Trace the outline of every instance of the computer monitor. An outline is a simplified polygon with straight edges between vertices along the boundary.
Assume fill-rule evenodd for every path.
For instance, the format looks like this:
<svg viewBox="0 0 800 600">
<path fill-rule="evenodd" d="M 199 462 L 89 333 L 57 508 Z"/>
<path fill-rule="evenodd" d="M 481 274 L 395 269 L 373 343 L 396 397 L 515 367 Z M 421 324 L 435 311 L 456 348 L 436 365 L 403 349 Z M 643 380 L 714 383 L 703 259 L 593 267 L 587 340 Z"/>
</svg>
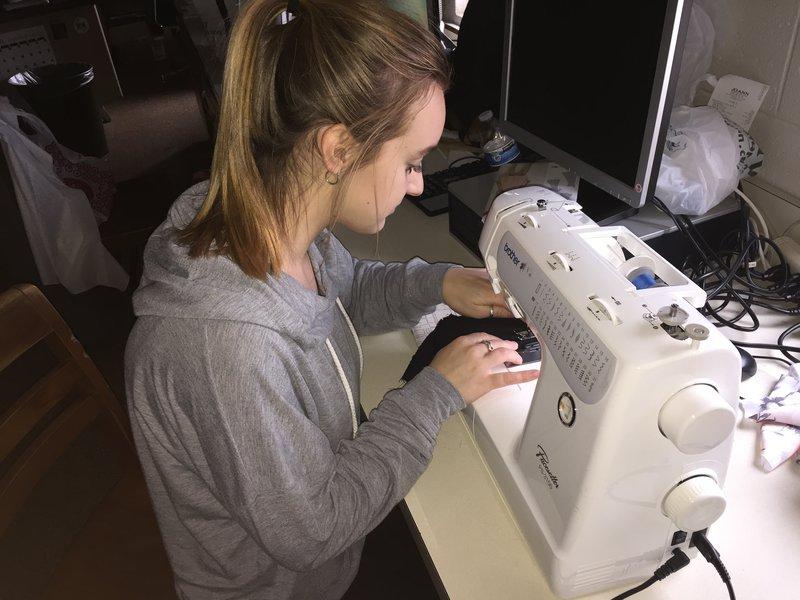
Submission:
<svg viewBox="0 0 800 600">
<path fill-rule="evenodd" d="M 417 22 L 426 27 L 429 25 L 429 11 L 430 9 L 428 0 L 386 0 L 389 7 L 406 15 L 416 20 Z"/>
<path fill-rule="evenodd" d="M 519 142 L 581 177 L 577 200 L 598 224 L 608 224 L 642 206 L 655 189 L 692 0 L 651 0 L 636 2 L 584 2 L 580 0 L 507 0 L 500 114 L 502 127 Z"/>
</svg>

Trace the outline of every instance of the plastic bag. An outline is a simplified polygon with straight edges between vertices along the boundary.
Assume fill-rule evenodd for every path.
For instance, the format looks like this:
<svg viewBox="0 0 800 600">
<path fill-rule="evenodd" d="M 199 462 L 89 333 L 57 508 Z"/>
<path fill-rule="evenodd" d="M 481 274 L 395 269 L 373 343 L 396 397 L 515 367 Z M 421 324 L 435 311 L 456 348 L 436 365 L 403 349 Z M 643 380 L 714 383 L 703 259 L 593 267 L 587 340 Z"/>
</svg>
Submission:
<svg viewBox="0 0 800 600">
<path fill-rule="evenodd" d="M 68 186 L 80 190 L 85 194 L 94 213 L 95 219 L 98 224 L 105 222 L 110 216 L 116 189 L 111 170 L 106 160 L 81 154 L 59 143 L 47 127 L 38 127 L 21 116 L 21 129 L 29 138 L 50 154 L 53 159 L 53 168 L 57 176 Z"/>
<path fill-rule="evenodd" d="M 69 292 L 76 294 L 98 285 L 103 285 L 123 290 L 128 286 L 128 275 L 102 244 L 93 212 L 84 193 L 65 184 L 55 173 L 52 156 L 20 130 L 18 118 L 22 118 L 37 131 L 37 135 L 53 137 L 48 128 L 41 120 L 12 106 L 6 97 L 0 97 L 0 138 L 14 185 L 15 193 L 26 232 L 42 283 L 46 285 L 61 283 Z"/>
<path fill-rule="evenodd" d="M 737 125 L 726 120 L 726 122 L 734 133 L 737 142 L 738 154 L 738 160 L 737 167 L 740 179 L 743 177 L 753 177 L 757 175 L 763 166 L 764 154 L 759 145 L 747 131 Z"/>
<path fill-rule="evenodd" d="M 739 165 L 738 131 L 729 127 L 717 110 L 711 107 L 696 107 L 680 106 L 673 110 L 669 127 L 656 188 L 656 195 L 674 214 L 702 215 L 733 192 L 739 180 Z"/>
<path fill-rule="evenodd" d="M 698 4 L 694 3 L 691 10 L 675 93 L 673 106 L 692 105 L 698 84 L 702 81 L 711 66 L 715 33 L 714 24 L 709 16 Z"/>
</svg>

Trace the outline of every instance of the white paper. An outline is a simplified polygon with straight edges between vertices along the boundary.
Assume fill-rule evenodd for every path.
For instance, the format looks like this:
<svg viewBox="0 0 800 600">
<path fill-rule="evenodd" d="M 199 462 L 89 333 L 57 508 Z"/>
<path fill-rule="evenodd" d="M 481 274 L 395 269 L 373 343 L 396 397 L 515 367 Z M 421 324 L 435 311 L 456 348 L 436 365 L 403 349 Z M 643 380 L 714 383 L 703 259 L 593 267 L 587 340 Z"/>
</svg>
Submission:
<svg viewBox="0 0 800 600">
<path fill-rule="evenodd" d="M 768 91 L 770 86 L 735 75 L 725 75 L 719 79 L 709 100 L 708 105 L 717 109 L 724 117 L 748 131 Z"/>
</svg>

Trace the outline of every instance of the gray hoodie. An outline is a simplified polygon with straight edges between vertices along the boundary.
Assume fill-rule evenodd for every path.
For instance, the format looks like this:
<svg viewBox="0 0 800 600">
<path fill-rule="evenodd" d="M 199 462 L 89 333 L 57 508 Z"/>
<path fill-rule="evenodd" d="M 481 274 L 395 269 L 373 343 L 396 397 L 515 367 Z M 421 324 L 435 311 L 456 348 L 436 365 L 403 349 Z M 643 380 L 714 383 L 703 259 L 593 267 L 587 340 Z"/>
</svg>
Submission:
<svg viewBox="0 0 800 600">
<path fill-rule="evenodd" d="M 332 599 L 342 597 L 357 572 L 364 538 L 406 494 L 428 464 L 441 423 L 464 405 L 461 395 L 430 366 L 402 388 L 389 391 L 365 423 L 357 423 L 361 350 L 355 334 L 367 335 L 410 326 L 441 301 L 442 278 L 451 264 L 430 265 L 419 259 L 391 264 L 353 259 L 333 235 L 325 231 L 308 250 L 321 293 L 313 294 L 287 275 L 262 281 L 247 277 L 228 257 L 190 258 L 174 239 L 175 231 L 189 222 L 204 199 L 208 184 L 200 184 L 185 192 L 147 244 L 143 280 L 133 299 L 137 321 L 128 341 L 125 358 L 127 398 L 136 443 L 181 599 Z"/>
</svg>

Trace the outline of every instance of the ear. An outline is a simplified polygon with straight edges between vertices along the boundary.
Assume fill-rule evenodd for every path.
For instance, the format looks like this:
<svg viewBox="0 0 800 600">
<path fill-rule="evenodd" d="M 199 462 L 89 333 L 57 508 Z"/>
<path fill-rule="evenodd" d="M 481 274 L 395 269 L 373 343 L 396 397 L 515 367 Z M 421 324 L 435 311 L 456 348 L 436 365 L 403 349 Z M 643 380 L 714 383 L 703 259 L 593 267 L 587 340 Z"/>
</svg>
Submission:
<svg viewBox="0 0 800 600">
<path fill-rule="evenodd" d="M 338 174 L 345 170 L 352 163 L 353 157 L 353 149 L 355 145 L 353 138 L 347 128 L 342 124 L 336 124 L 324 127 L 319 130 L 317 136 L 317 145 L 325 167 L 329 172 Z"/>
</svg>

